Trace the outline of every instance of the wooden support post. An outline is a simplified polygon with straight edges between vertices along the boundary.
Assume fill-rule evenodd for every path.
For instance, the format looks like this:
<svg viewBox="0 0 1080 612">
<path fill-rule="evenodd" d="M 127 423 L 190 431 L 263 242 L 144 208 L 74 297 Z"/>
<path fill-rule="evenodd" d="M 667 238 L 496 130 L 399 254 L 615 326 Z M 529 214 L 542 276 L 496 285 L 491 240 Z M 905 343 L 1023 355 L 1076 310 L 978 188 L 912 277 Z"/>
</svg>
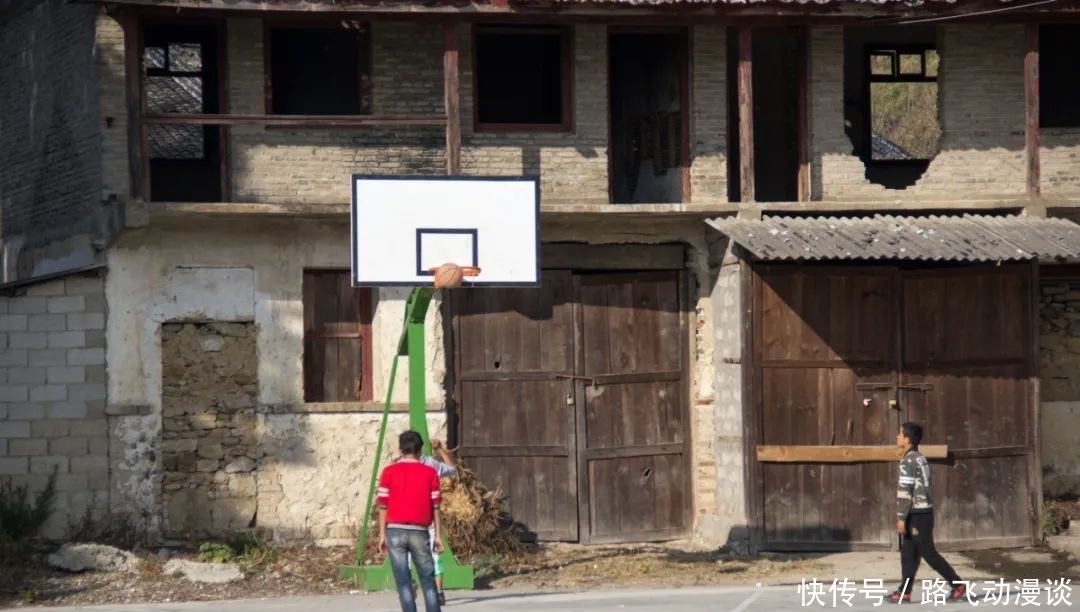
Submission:
<svg viewBox="0 0 1080 612">
<path fill-rule="evenodd" d="M 141 47 L 141 33 L 137 15 L 129 10 L 119 15 L 124 37 L 124 56 L 126 95 L 129 183 L 130 199 L 145 201 L 149 199 L 148 180 L 148 171 L 145 127 L 143 121 L 143 109 Z"/>
<path fill-rule="evenodd" d="M 738 32 L 738 47 L 739 51 L 737 88 L 738 94 L 740 198 L 740 202 L 753 202 L 755 197 L 754 191 L 754 160 L 752 68 L 752 38 L 750 25 L 740 25 Z"/>
<path fill-rule="evenodd" d="M 451 176 L 460 174 L 461 158 L 461 124 L 460 101 L 459 52 L 459 26 L 457 22 L 449 22 L 444 27 L 444 51 L 443 56 L 444 78 L 444 104 L 447 121 L 446 128 L 446 142 L 447 174 Z"/>
<path fill-rule="evenodd" d="M 799 202 L 806 202 L 810 200 L 810 153 L 809 149 L 810 141 L 810 121 L 809 116 L 810 82 L 809 73 L 810 29 L 805 27 L 800 30 L 796 71 L 797 87 L 797 136 L 798 158 L 797 195 Z"/>
<path fill-rule="evenodd" d="M 1040 101 L 1039 84 L 1039 23 L 1027 23 L 1026 28 L 1026 51 L 1024 59 L 1025 125 L 1025 145 L 1027 165 L 1027 190 L 1029 198 L 1036 199 L 1041 197 L 1040 133 L 1039 114 Z"/>
</svg>

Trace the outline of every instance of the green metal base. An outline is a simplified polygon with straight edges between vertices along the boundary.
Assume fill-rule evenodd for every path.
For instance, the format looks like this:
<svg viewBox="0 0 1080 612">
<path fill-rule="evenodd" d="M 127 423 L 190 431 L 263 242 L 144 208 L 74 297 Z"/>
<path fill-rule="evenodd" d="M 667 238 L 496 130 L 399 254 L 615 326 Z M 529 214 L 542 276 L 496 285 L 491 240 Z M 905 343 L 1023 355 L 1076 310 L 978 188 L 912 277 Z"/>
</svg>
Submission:
<svg viewBox="0 0 1080 612">
<path fill-rule="evenodd" d="M 410 428 L 419 433 L 424 441 L 423 453 L 428 456 L 432 453 L 427 426 L 424 323 L 433 292 L 431 287 L 414 288 L 407 299 L 403 329 L 397 351 L 392 363 L 375 456 L 375 460 L 356 551 L 356 565 L 344 566 L 339 569 L 339 577 L 369 591 L 396 590 L 388 558 L 380 565 L 361 565 L 363 552 L 368 539 L 371 513 L 379 470 L 379 459 L 382 453 L 399 356 L 408 357 L 409 383 Z M 444 537 L 443 541 L 444 551 L 441 556 L 443 564 L 443 589 L 470 590 L 474 588 L 474 572 L 471 566 L 459 564 Z M 416 580 L 415 568 L 412 576 Z"/>
<path fill-rule="evenodd" d="M 342 566 L 339 570 L 339 577 L 343 580 L 347 580 L 357 588 L 369 591 L 377 591 L 396 590 L 396 585 L 388 558 L 381 565 L 354 566 Z M 474 590 L 474 572 L 471 566 L 459 564 L 447 550 L 443 552 L 443 590 Z M 419 584 L 415 569 L 411 570 L 414 583 Z"/>
</svg>

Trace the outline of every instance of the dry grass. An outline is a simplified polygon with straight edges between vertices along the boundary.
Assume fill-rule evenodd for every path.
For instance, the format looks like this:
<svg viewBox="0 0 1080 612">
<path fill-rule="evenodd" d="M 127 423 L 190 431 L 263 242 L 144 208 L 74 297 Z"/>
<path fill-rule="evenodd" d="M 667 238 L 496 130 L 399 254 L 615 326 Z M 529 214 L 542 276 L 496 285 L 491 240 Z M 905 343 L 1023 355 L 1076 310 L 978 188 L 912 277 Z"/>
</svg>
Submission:
<svg viewBox="0 0 1080 612">
<path fill-rule="evenodd" d="M 521 538 L 524 528 L 513 521 L 507 512 L 500 491 L 489 489 L 479 481 L 471 471 L 459 464 L 455 475 L 442 479 L 442 524 L 445 537 L 458 562 L 468 564 L 479 558 L 497 557 L 503 562 L 514 562 L 522 559 L 529 553 Z M 382 556 L 377 549 L 377 517 L 372 517 L 363 557 L 365 562 L 377 562 Z"/>
</svg>

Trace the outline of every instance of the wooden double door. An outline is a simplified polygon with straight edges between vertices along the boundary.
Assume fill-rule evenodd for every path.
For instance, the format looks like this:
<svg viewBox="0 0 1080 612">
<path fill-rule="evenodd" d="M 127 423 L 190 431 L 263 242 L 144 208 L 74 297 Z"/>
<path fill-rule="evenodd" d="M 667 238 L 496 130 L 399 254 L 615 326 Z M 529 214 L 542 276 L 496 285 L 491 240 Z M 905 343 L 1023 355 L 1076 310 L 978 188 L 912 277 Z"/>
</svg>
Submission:
<svg viewBox="0 0 1080 612">
<path fill-rule="evenodd" d="M 539 539 L 553 541 L 610 542 L 673 538 L 685 535 L 690 514 L 686 306 L 684 273 L 677 271 L 577 274 L 564 270 L 545 271 L 541 288 L 455 290 L 449 298 L 454 343 L 454 414 L 462 458 L 487 487 L 501 491 L 511 515 Z"/>
<path fill-rule="evenodd" d="M 910 419 L 925 424 L 924 445 L 948 445 L 949 458 L 931 462 L 936 519 L 935 538 L 945 548 L 976 548 L 1030 544 L 1035 533 L 1030 510 L 1040 487 L 1035 439 L 1032 267 L 1019 265 L 960 269 L 926 269 L 759 266 L 754 273 L 756 436 L 761 445 L 822 446 L 894 445 L 899 424 Z M 754 504 L 761 548 L 779 550 L 889 549 L 895 546 L 894 513 L 897 466 L 895 460 L 854 463 L 775 463 L 756 461 L 751 472 L 759 478 Z"/>
</svg>

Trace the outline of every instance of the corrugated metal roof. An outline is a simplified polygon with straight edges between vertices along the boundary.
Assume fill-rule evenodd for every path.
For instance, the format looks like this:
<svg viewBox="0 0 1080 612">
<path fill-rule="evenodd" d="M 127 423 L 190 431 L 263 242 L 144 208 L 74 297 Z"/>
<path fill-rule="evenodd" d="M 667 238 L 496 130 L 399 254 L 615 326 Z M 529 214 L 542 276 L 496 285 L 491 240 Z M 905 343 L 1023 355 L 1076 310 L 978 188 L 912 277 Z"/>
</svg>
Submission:
<svg viewBox="0 0 1080 612">
<path fill-rule="evenodd" d="M 870 217 L 767 217 L 760 220 L 751 220 L 732 217 L 707 220 L 708 224 L 729 237 L 760 261 L 883 260 L 949 262 L 999 262 L 1033 260 L 1052 262 L 1080 261 L 1080 226 L 1066 219 L 1011 216 L 965 215 L 959 216 L 907 216 L 877 215 Z"/>
</svg>

